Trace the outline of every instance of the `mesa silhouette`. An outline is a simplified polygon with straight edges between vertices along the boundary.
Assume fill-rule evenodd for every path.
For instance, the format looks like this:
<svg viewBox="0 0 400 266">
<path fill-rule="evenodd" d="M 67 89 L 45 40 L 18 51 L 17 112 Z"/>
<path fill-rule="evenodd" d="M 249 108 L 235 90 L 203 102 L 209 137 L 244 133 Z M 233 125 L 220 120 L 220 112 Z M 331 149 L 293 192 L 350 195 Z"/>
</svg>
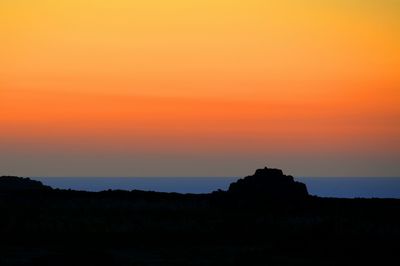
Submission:
<svg viewBox="0 0 400 266">
<path fill-rule="evenodd" d="M 262 199 L 283 199 L 281 200 L 295 199 L 299 200 L 307 198 L 309 195 L 305 184 L 295 181 L 293 177 L 288 175 L 283 174 L 282 170 L 265 167 L 257 170 L 254 174 L 243 178 L 230 184 L 228 191 L 217 191 L 210 193 L 213 194 L 225 195 L 228 197 L 232 198 L 232 196 L 245 199 L 251 199 L 255 198 Z M 42 185 L 42 182 L 26 178 L 11 176 L 2 176 L 0 179 L 0 191 L 4 192 L 29 191 L 33 191 L 42 192 L 52 190 L 54 189 L 49 186 Z M 174 194 L 175 196 L 180 193 L 168 193 L 133 190 L 136 194 L 152 194 L 156 193 L 163 194 Z M 105 192 L 123 193 L 123 190 L 109 190 Z"/>
<path fill-rule="evenodd" d="M 0 262 L 0 266 L 73 265 L 194 265 L 371 265 L 386 265 L 394 261 L 399 261 L 398 242 L 400 238 L 400 199 L 351 199 L 321 198 L 308 194 L 306 186 L 280 170 L 266 167 L 257 170 L 251 175 L 232 183 L 227 191 L 216 191 L 206 194 L 186 194 L 140 191 L 109 190 L 100 192 L 66 190 L 51 188 L 29 178 L 9 177 L 0 177 Z"/>
<path fill-rule="evenodd" d="M 250 198 L 256 197 L 257 198 L 284 199 L 303 199 L 308 197 L 309 195 L 305 184 L 300 182 L 294 181 L 293 177 L 288 175 L 284 175 L 281 169 L 271 169 L 265 166 L 265 168 L 256 170 L 255 174 L 238 180 L 238 181 L 230 184 L 228 192 L 234 195 Z"/>
</svg>

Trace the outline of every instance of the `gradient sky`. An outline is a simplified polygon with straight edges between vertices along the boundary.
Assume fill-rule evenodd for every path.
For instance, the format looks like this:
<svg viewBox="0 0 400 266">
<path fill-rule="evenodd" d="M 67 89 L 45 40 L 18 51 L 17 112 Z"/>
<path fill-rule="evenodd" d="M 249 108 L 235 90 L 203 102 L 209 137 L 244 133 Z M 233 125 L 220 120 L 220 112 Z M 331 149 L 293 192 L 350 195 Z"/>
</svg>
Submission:
<svg viewBox="0 0 400 266">
<path fill-rule="evenodd" d="M 256 0 L 152 0 L 146 1 L 124 0 L 0 0 L 0 173 L 29 176 L 244 176 L 265 165 L 282 168 L 288 173 L 299 176 L 400 176 L 400 1 L 392 0 L 282 0 L 278 1 Z"/>
</svg>

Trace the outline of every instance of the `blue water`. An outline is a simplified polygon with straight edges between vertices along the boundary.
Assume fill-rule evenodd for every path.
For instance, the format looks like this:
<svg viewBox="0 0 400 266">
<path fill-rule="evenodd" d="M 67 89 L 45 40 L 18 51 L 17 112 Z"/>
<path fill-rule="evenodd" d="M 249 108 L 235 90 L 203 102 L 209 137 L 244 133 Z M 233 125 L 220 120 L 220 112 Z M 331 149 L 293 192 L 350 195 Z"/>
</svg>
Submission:
<svg viewBox="0 0 400 266">
<path fill-rule="evenodd" d="M 137 177 L 102 177 L 98 178 L 94 177 L 37 177 L 36 179 L 54 188 L 93 191 L 99 191 L 111 189 L 133 190 L 134 189 L 150 191 L 186 193 L 208 193 L 220 189 L 227 190 L 230 183 L 235 181 L 239 178 L 231 177 L 147 177 L 143 178 Z M 390 178 L 356 177 L 347 178 L 343 177 L 304 177 L 295 179 L 306 184 L 310 194 L 325 197 L 355 198 L 359 197 L 364 198 L 400 198 L 400 178 Z"/>
</svg>

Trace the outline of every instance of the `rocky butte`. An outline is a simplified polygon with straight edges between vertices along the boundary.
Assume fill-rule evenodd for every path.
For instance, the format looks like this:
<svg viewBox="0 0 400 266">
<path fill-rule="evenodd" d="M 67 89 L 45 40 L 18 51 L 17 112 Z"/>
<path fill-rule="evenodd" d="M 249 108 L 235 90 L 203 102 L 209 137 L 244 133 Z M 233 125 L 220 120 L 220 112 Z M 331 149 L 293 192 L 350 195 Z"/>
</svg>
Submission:
<svg viewBox="0 0 400 266">
<path fill-rule="evenodd" d="M 230 184 L 228 191 L 218 191 L 217 194 L 223 197 L 240 199 L 253 201 L 253 199 L 278 200 L 299 200 L 307 198 L 309 195 L 305 184 L 295 181 L 292 176 L 283 174 L 282 170 L 264 167 L 266 168 L 256 170 L 254 174 L 243 178 Z M 0 177 L 0 192 L 35 191 L 41 192 L 48 191 L 52 191 L 51 187 L 43 185 L 41 182 L 27 178 L 8 176 Z M 140 191 L 136 190 L 130 192 L 139 195 L 153 195 L 157 194 L 161 197 L 168 197 L 168 193 L 154 192 L 150 193 L 145 191 Z M 206 197 L 215 193 L 199 195 L 199 198 Z M 121 191 L 109 191 L 114 194 L 120 194 Z M 185 197 L 184 193 L 179 196 Z"/>
<path fill-rule="evenodd" d="M 255 174 L 238 180 L 238 181 L 230 184 L 228 193 L 239 197 L 254 198 L 277 199 L 303 199 L 309 196 L 306 185 L 300 182 L 295 181 L 292 176 L 283 174 L 282 170 L 269 168 L 265 167 L 265 168 L 256 170 Z"/>
</svg>

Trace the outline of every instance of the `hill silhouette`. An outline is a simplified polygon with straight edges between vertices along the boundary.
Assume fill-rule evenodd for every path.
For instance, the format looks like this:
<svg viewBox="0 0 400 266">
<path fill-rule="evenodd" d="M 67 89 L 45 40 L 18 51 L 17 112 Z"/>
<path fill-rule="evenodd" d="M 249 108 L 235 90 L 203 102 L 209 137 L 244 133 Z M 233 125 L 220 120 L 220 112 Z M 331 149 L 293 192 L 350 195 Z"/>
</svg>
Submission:
<svg viewBox="0 0 400 266">
<path fill-rule="evenodd" d="M 232 183 L 227 191 L 218 191 L 208 194 L 189 194 L 150 192 L 137 190 L 92 192 L 52 189 L 28 178 L 0 177 L 0 266 L 73 265 L 145 265 L 219 265 L 391 265 L 393 261 L 399 261 L 398 242 L 400 238 L 400 199 L 339 199 L 310 196 L 305 185 L 296 181 L 278 169 L 262 168 L 251 175 Z"/>
<path fill-rule="evenodd" d="M 255 200 L 290 200 L 295 199 L 297 200 L 306 199 L 309 195 L 305 184 L 295 181 L 293 177 L 288 175 L 284 175 L 282 170 L 265 167 L 266 168 L 257 169 L 254 175 L 248 176 L 230 184 L 228 191 L 222 191 L 214 192 L 208 195 L 218 194 L 221 197 L 231 198 L 229 199 L 235 198 L 254 201 Z M 53 188 L 43 185 L 40 181 L 32 180 L 29 178 L 10 176 L 0 177 L 0 191 L 7 191 L 11 192 L 20 191 L 39 191 L 52 190 Z M 152 192 L 146 191 L 134 190 L 130 193 L 138 196 L 149 197 L 169 197 L 173 196 L 177 197 L 181 197 L 185 194 L 173 193 Z M 112 194 L 123 194 L 127 192 L 122 190 L 110 190 L 105 193 Z"/>
<path fill-rule="evenodd" d="M 265 167 L 265 168 L 256 170 L 255 175 L 248 176 L 233 183 L 229 187 L 228 192 L 235 195 L 241 195 L 250 198 L 255 197 L 259 198 L 284 199 L 304 199 L 309 197 L 306 185 L 300 182 L 296 182 L 292 176 L 284 175 L 281 169 L 273 169 Z"/>
<path fill-rule="evenodd" d="M 33 180 L 29 178 L 25 178 L 13 176 L 1 176 L 0 179 L 0 191 L 4 192 L 7 191 L 38 191 L 51 190 L 52 188 L 48 186 L 43 185 L 40 181 Z"/>
</svg>

